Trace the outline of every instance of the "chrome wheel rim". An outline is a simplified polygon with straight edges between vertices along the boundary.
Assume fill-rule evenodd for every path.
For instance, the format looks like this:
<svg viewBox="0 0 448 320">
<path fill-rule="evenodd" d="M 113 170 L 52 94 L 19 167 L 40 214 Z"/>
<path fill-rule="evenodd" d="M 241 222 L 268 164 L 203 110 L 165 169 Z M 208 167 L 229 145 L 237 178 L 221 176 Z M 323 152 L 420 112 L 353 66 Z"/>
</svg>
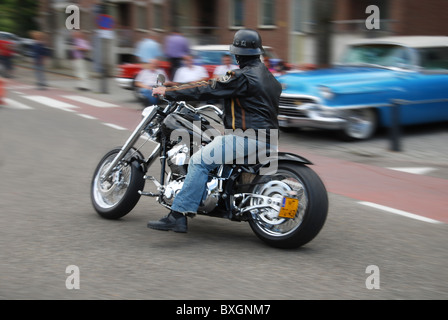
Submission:
<svg viewBox="0 0 448 320">
<path fill-rule="evenodd" d="M 303 221 L 308 205 L 308 197 L 305 186 L 299 178 L 288 171 L 280 171 L 269 181 L 254 188 L 253 194 L 254 193 L 272 198 L 281 202 L 283 196 L 287 195 L 287 191 L 295 191 L 299 200 L 299 206 L 295 217 L 291 219 L 279 217 L 278 216 L 279 211 L 272 208 L 263 209 L 256 213 L 252 213 L 252 219 L 256 227 L 264 233 L 270 236 L 277 237 L 285 236 L 293 232 L 299 228 Z M 255 198 L 251 200 L 250 205 L 257 205 L 259 201 Z"/>
<path fill-rule="evenodd" d="M 106 158 L 95 177 L 93 184 L 93 196 L 96 204 L 105 209 L 108 209 L 113 207 L 119 203 L 125 194 L 130 183 L 131 177 L 131 167 L 128 165 L 119 164 L 119 169 L 114 171 L 103 182 L 101 179 L 102 174 L 106 171 L 117 154 L 113 154 Z"/>
<path fill-rule="evenodd" d="M 347 125 L 345 131 L 347 135 L 352 138 L 359 139 L 366 139 L 370 137 L 373 133 L 375 129 L 375 114 L 373 110 L 369 109 L 360 109 L 356 110 L 351 110 L 349 115 L 347 119 Z"/>
</svg>

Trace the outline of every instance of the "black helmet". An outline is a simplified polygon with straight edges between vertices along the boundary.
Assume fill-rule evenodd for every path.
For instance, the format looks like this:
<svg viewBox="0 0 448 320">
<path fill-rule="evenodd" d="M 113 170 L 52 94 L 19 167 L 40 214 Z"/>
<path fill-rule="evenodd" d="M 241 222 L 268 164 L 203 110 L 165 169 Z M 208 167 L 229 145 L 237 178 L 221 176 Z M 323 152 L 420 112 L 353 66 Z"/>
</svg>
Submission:
<svg viewBox="0 0 448 320">
<path fill-rule="evenodd" d="M 249 29 L 243 29 L 236 32 L 234 36 L 233 43 L 230 47 L 230 53 L 237 55 L 246 56 L 261 55 L 264 51 L 262 45 L 262 41 L 260 36 L 257 31 Z"/>
</svg>

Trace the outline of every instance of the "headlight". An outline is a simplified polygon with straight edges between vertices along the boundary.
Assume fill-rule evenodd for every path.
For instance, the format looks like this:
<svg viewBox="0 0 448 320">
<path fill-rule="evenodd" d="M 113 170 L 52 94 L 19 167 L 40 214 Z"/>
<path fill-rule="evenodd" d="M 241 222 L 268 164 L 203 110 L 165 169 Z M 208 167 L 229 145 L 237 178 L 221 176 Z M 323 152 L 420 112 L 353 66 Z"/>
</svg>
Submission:
<svg viewBox="0 0 448 320">
<path fill-rule="evenodd" d="M 334 94 L 330 88 L 324 86 L 320 86 L 322 87 L 319 87 L 319 92 L 322 97 L 327 100 L 331 100 L 334 96 Z"/>
</svg>

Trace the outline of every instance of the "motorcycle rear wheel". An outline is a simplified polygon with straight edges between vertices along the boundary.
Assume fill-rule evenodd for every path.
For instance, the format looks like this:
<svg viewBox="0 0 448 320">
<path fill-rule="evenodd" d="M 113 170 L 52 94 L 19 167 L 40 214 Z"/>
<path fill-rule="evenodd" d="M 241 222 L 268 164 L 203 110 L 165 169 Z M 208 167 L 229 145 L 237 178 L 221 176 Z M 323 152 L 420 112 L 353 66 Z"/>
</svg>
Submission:
<svg viewBox="0 0 448 320">
<path fill-rule="evenodd" d="M 299 199 L 299 207 L 294 218 L 284 218 L 278 217 L 278 211 L 272 208 L 267 209 L 263 212 L 256 213 L 252 213 L 249 223 L 255 234 L 263 241 L 271 246 L 279 248 L 296 248 L 304 245 L 312 240 L 321 230 L 326 220 L 328 209 L 328 197 L 326 189 L 320 178 L 313 170 L 306 166 L 288 162 L 278 163 L 278 171 L 273 175 L 265 175 L 257 176 L 253 182 L 256 183 L 252 190 L 253 193 L 275 198 L 281 200 L 288 191 L 296 191 Z M 251 205 L 257 205 L 257 199 L 253 198 Z"/>
<path fill-rule="evenodd" d="M 121 149 L 113 149 L 106 154 L 99 163 L 94 173 L 91 184 L 91 198 L 93 207 L 100 216 L 107 219 L 118 219 L 129 213 L 135 206 L 138 202 L 140 198 L 139 190 L 143 190 L 145 182 L 143 171 L 137 161 L 128 158 L 133 157 L 142 157 L 140 153 L 130 150 L 126 156 L 127 161 L 123 161 L 118 165 L 118 169 L 113 171 L 103 182 L 99 177 L 106 171 L 108 167 L 120 150 Z"/>
</svg>

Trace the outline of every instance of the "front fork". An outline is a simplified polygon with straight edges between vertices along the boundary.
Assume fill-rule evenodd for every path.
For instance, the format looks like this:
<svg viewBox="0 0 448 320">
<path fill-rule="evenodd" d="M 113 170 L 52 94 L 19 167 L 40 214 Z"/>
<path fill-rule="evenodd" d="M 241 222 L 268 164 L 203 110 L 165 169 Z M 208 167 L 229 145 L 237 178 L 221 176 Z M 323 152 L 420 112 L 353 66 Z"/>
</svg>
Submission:
<svg viewBox="0 0 448 320">
<path fill-rule="evenodd" d="M 139 124 L 128 139 L 120 150 L 120 151 L 111 163 L 105 172 L 101 175 L 100 180 L 102 183 L 108 177 L 118 164 L 134 145 L 140 137 L 141 133 L 145 128 L 147 124 L 151 121 L 155 115 L 157 111 L 156 107 L 153 107 L 146 115 Z M 154 156 L 154 151 L 148 160 L 151 160 L 151 156 Z"/>
</svg>

